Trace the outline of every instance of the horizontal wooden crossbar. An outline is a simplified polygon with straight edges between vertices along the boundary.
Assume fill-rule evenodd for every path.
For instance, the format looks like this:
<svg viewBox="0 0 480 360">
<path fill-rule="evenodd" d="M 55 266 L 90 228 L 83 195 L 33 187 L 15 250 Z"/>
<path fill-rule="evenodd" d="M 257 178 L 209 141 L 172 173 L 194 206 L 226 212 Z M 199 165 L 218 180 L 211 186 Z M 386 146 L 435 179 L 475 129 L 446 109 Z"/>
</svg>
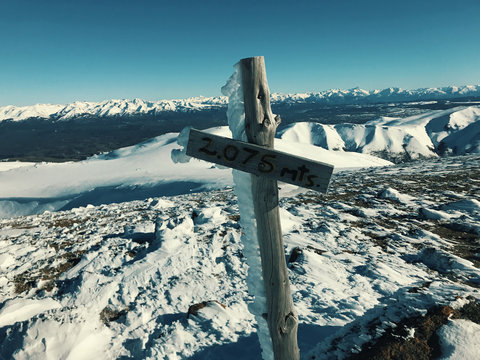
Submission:
<svg viewBox="0 0 480 360">
<path fill-rule="evenodd" d="M 187 155 L 210 162 L 215 163 L 259 176 L 262 176 L 322 192 L 326 192 L 333 170 L 333 165 L 315 161 L 309 159 L 270 149 L 257 145 L 215 135 L 191 128 L 187 148 Z"/>
</svg>

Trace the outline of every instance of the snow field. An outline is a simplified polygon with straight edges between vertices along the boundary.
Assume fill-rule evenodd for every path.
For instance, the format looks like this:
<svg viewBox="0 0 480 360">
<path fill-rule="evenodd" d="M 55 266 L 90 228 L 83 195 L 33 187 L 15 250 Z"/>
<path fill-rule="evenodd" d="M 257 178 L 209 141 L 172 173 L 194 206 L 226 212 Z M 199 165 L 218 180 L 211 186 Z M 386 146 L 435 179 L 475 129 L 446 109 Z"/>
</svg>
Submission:
<svg viewBox="0 0 480 360">
<path fill-rule="evenodd" d="M 44 163 L 16 166 L 12 167 L 11 163 L 0 162 L 0 218 L 42 213 L 46 211 L 66 210 L 90 204 L 96 205 L 169 195 L 174 195 L 222 188 L 233 185 L 232 173 L 231 169 L 217 167 L 210 163 L 193 159 L 188 164 L 177 142 L 185 143 L 187 131 L 181 134 L 175 133 L 166 134 L 137 145 L 94 156 L 85 161 L 61 163 Z M 352 168 L 387 165 L 391 162 L 368 155 L 353 153 L 337 153 L 306 144 L 290 143 L 277 138 L 276 147 L 280 150 L 322 161 L 328 160 L 338 168 Z M 213 133 L 225 136 L 231 136 L 227 126 L 209 129 Z"/>
<path fill-rule="evenodd" d="M 75 289 L 75 295 L 63 297 L 61 304 L 63 310 L 46 319 L 41 316 L 25 335 L 32 340 L 54 345 L 50 347 L 25 346 L 16 354 L 15 358 L 31 358 L 40 357 L 65 358 L 72 355 L 72 345 L 87 342 L 90 350 L 103 354 L 100 358 L 113 358 L 130 355 L 151 358 L 180 358 L 194 354 L 201 344 L 213 344 L 219 339 L 235 341 L 239 334 L 248 334 L 253 331 L 253 319 L 249 317 L 246 305 L 237 294 L 246 286 L 242 282 L 233 284 L 222 276 L 226 271 L 223 257 L 228 257 L 221 248 L 232 244 L 233 251 L 238 251 L 239 235 L 229 232 L 225 237 L 226 245 L 219 238 L 215 228 L 221 223 L 230 221 L 221 209 L 198 209 L 195 224 L 192 218 L 193 211 L 191 207 L 186 214 L 180 209 L 177 217 L 173 208 L 167 207 L 163 216 L 156 219 L 158 224 L 155 232 L 152 227 L 155 221 L 145 221 L 136 208 L 133 213 L 123 213 L 120 217 L 126 216 L 127 220 L 111 226 L 104 222 L 105 231 L 94 235 L 90 243 L 82 245 L 101 249 L 83 255 L 80 261 L 57 279 L 65 286 L 54 293 Z M 214 299 L 221 297 L 228 305 L 222 318 L 215 317 L 203 319 L 203 325 L 185 318 L 186 309 L 195 302 L 205 301 L 204 296 Z M 125 312 L 121 321 L 128 325 L 126 330 L 112 321 L 107 327 L 100 321 L 100 314 L 104 308 Z M 230 272 L 239 272 L 246 276 L 245 265 L 237 261 L 229 261 Z M 105 214 L 102 210 L 93 208 L 82 215 L 101 219 Z M 149 232 L 138 231 L 138 225 L 133 230 L 126 225 L 133 221 L 138 224 L 141 218 L 146 225 L 140 230 L 149 229 Z M 124 339 L 116 337 L 116 331 L 121 331 L 126 337 L 135 339 L 132 344 L 124 344 Z M 217 330 L 217 335 L 208 334 L 202 330 L 205 326 Z M 16 314 L 10 311 L 10 326 L 23 319 L 12 319 Z M 43 312 L 38 308 L 32 316 L 48 312 L 47 306 L 43 304 Z M 236 318 L 236 313 L 243 313 L 241 327 Z M 87 227 L 97 223 L 92 219 L 82 223 Z M 67 338 L 58 340 L 57 332 L 64 333 Z M 93 338 L 103 338 L 101 342 L 93 343 Z M 23 269 L 32 269 L 38 262 Z M 150 206 L 147 202 L 136 206 Z M 33 290 L 27 296 L 36 296 Z M 161 333 L 166 336 L 167 340 L 160 338 Z M 56 262 L 47 256 L 46 261 Z M 84 353 L 80 358 L 89 358 Z M 128 266 L 134 260 L 135 265 Z M 226 280 L 229 286 L 225 287 Z"/>
<path fill-rule="evenodd" d="M 254 300 L 247 290 L 247 265 L 240 226 L 238 205 L 232 189 L 72 209 L 67 211 L 0 220 L 0 351 L 7 358 L 96 358 L 239 359 L 260 358 L 261 350 L 255 333 L 258 328 L 255 319 L 248 310 Z M 423 314 L 433 305 L 450 305 L 457 308 L 479 296 L 478 242 L 480 157 L 471 155 L 335 174 L 328 195 L 322 195 L 281 185 L 281 216 L 287 258 L 295 247 L 302 251 L 289 265 L 294 303 L 300 318 L 299 343 L 303 358 L 344 359 L 378 337 L 405 317 Z M 444 355 L 478 357 L 475 322 L 454 320 L 439 331 Z M 190 305 L 212 301 L 196 315 L 186 316 Z M 445 214 L 440 220 L 424 216 L 420 208 Z"/>
</svg>

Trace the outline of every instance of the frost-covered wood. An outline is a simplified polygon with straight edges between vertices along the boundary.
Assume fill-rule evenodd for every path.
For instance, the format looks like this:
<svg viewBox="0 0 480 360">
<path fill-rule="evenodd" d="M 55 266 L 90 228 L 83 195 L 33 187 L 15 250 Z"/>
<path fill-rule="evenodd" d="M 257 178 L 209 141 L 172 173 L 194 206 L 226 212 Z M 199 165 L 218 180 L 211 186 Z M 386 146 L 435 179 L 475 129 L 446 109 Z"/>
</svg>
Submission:
<svg viewBox="0 0 480 360">
<path fill-rule="evenodd" d="M 299 349 L 297 343 L 298 318 L 294 310 L 287 270 L 281 230 L 278 202 L 278 192 L 277 181 L 265 177 L 252 175 L 252 189 L 261 257 L 263 275 L 267 299 L 267 320 L 272 340 L 275 359 L 290 360 L 299 358 Z M 280 117 L 274 117 L 270 105 L 270 94 L 266 76 L 264 57 L 243 58 L 240 62 L 244 96 L 245 118 L 245 126 L 248 142 L 272 148 L 276 129 L 280 121 Z"/>
</svg>

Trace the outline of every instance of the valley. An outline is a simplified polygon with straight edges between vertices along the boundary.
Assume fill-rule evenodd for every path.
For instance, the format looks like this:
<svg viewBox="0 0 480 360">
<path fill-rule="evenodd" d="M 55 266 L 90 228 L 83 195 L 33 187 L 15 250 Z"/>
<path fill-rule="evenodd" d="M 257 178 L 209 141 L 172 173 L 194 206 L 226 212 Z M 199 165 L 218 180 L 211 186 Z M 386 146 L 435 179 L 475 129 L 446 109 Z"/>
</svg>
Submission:
<svg viewBox="0 0 480 360">
<path fill-rule="evenodd" d="M 179 132 L 186 126 L 192 126 L 201 130 L 226 125 L 226 101 L 222 98 L 195 98 L 175 101 L 148 102 L 137 99 L 132 101 L 122 100 L 112 100 L 99 103 L 74 103 L 66 106 L 42 105 L 19 108 L 8 106 L 0 109 L 0 161 L 61 162 L 83 160 L 95 154 L 137 144 L 151 138 L 171 132 Z M 362 124 L 380 117 L 407 117 L 434 110 L 444 110 L 460 106 L 474 106 L 480 104 L 479 90 L 475 88 L 470 96 L 454 97 L 459 95 L 426 94 L 420 95 L 416 94 L 381 97 L 376 94 L 367 100 L 363 97 L 357 98 L 347 92 L 343 93 L 310 94 L 309 97 L 300 97 L 301 94 L 286 96 L 275 95 L 272 99 L 272 110 L 281 116 L 282 120 L 279 130 L 293 123 L 300 122 L 313 122 L 331 125 L 343 123 Z M 397 101 L 403 97 L 412 98 L 416 101 Z M 434 98 L 440 96 L 439 100 L 420 100 Z"/>
</svg>

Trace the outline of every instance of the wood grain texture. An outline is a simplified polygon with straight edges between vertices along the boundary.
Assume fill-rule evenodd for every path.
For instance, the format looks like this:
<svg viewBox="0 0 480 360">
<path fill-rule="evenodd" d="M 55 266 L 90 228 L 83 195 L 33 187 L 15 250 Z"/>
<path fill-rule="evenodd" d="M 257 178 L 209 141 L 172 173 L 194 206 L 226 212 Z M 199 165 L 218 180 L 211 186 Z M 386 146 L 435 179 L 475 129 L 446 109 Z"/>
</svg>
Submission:
<svg viewBox="0 0 480 360">
<path fill-rule="evenodd" d="M 299 359 L 299 351 L 297 340 L 298 319 L 293 304 L 285 257 L 278 204 L 278 192 L 277 181 L 261 176 L 252 175 L 252 189 L 263 274 L 267 300 L 267 320 L 273 345 L 275 360 L 294 360 Z M 270 105 L 270 93 L 267 81 L 264 61 L 263 57 L 241 59 L 240 64 L 244 97 L 246 132 L 249 142 L 273 149 L 274 136 L 279 122 L 279 118 L 274 118 Z"/>
<path fill-rule="evenodd" d="M 207 161 L 212 162 L 256 175 L 265 177 L 304 187 L 321 192 L 326 192 L 333 169 L 332 165 L 314 161 L 305 158 L 274 150 L 268 147 L 256 145 L 211 134 L 191 128 L 189 136 L 186 153 L 187 155 Z"/>
</svg>

